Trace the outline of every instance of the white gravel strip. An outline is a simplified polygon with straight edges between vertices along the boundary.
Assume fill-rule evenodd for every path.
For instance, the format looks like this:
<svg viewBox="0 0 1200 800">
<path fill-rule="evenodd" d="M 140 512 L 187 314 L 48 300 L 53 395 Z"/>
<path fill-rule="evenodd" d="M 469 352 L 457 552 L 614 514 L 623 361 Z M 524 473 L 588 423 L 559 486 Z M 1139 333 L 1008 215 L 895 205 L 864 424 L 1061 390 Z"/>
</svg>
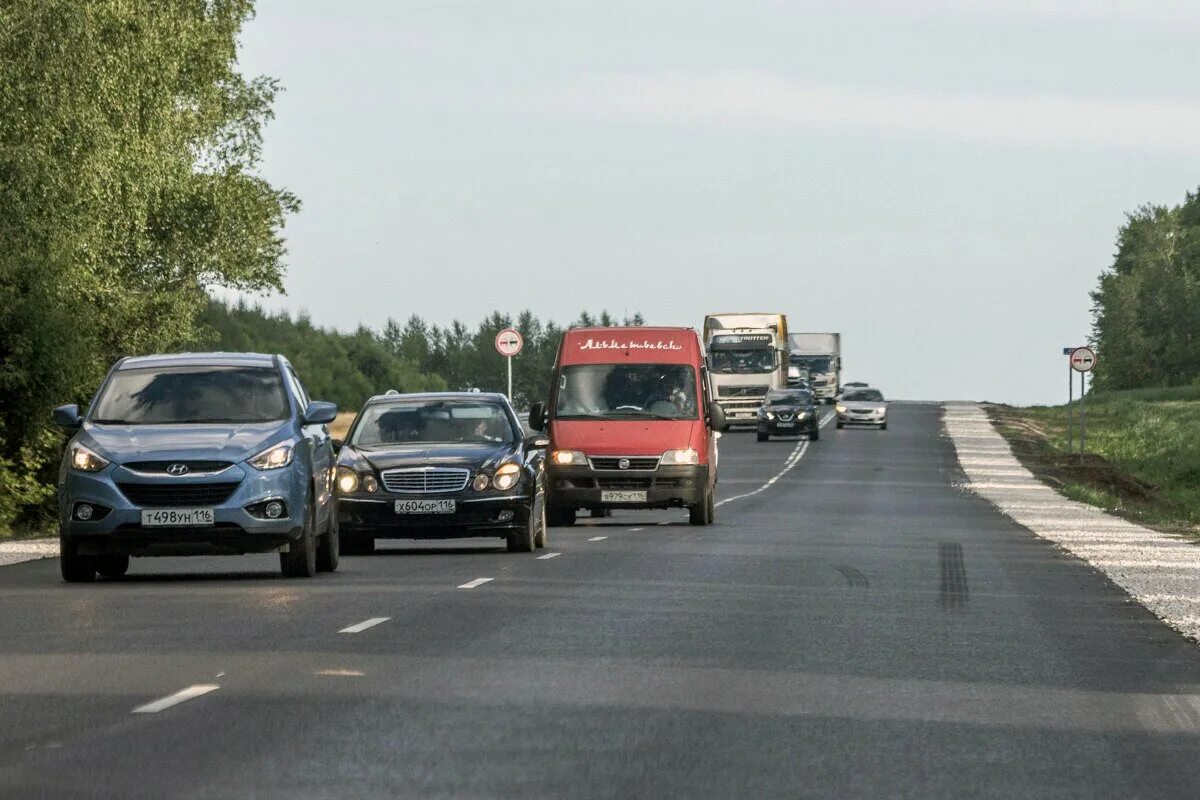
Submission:
<svg viewBox="0 0 1200 800">
<path fill-rule="evenodd" d="M 1093 565 L 1167 624 L 1194 640 L 1200 641 L 1200 547 L 1187 538 L 1160 533 L 1108 514 L 1095 507 L 1069 500 L 1035 478 L 1014 456 L 1006 440 L 998 433 L 978 403 L 953 403 L 944 405 L 944 424 L 969 482 L 967 487 L 1039 537 L 1044 538 Z"/>
<path fill-rule="evenodd" d="M 32 560 L 57 557 L 59 552 L 58 542 L 57 538 L 46 538 L 9 541 L 0 540 L 0 567 Z"/>
</svg>

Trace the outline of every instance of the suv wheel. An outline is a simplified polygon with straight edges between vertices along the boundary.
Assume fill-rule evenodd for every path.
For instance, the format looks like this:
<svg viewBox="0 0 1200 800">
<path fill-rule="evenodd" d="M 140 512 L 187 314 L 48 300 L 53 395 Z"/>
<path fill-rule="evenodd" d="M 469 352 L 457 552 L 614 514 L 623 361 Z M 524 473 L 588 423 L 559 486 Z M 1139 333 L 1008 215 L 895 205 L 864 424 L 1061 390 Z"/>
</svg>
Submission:
<svg viewBox="0 0 1200 800">
<path fill-rule="evenodd" d="M 91 582 L 95 580 L 97 570 L 94 557 L 78 555 L 78 544 L 60 536 L 60 572 L 64 581 L 72 583 Z"/>
<path fill-rule="evenodd" d="M 317 571 L 317 542 L 315 532 L 316 523 L 314 507 L 310 498 L 308 505 L 306 519 L 301 536 L 290 544 L 288 552 L 280 553 L 280 563 L 282 575 L 287 578 L 314 577 Z"/>
<path fill-rule="evenodd" d="M 320 540 L 317 553 L 317 571 L 330 572 L 334 571 L 338 568 L 340 557 L 340 535 L 337 528 L 336 519 L 331 519 L 326 533 Z"/>
<path fill-rule="evenodd" d="M 126 554 L 122 555 L 107 555 L 94 557 L 94 563 L 96 570 L 102 577 L 109 578 L 119 578 L 124 576 L 128 571 L 130 564 L 130 556 Z"/>
</svg>

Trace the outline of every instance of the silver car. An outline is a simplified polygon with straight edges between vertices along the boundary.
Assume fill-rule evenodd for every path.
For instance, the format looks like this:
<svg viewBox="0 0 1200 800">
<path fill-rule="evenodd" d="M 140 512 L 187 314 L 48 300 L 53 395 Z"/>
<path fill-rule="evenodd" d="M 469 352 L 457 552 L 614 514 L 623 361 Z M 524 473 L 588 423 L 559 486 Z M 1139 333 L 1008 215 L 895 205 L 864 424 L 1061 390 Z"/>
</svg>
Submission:
<svg viewBox="0 0 1200 800">
<path fill-rule="evenodd" d="M 875 426 L 882 430 L 887 430 L 887 404 L 881 391 L 873 388 L 848 389 L 837 403 L 835 408 L 837 415 L 836 427 L 840 429 L 848 425 L 862 425 Z"/>
</svg>

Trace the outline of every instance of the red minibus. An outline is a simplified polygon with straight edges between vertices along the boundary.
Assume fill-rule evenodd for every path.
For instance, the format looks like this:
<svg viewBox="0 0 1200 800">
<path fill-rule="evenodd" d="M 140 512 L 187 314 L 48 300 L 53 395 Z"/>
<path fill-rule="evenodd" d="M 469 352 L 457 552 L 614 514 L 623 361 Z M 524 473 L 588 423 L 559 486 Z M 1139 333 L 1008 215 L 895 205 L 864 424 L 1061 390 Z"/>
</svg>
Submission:
<svg viewBox="0 0 1200 800">
<path fill-rule="evenodd" d="M 688 508 L 691 524 L 708 525 L 714 520 L 714 491 L 717 478 L 717 440 L 725 423 L 722 410 L 711 398 L 704 350 L 697 332 L 692 328 L 617 327 L 572 329 L 564 333 L 556 359 L 549 402 L 533 404 L 529 424 L 536 430 L 549 431 L 550 447 L 546 462 L 548 517 L 551 525 L 573 524 L 577 510 Z"/>
</svg>

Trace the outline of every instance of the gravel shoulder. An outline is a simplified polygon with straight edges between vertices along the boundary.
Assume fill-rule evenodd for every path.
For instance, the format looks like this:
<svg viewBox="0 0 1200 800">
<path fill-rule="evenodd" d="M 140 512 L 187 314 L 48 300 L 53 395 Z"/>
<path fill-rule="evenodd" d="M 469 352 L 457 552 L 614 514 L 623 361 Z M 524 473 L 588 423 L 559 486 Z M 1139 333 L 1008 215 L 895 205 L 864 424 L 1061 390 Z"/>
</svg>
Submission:
<svg viewBox="0 0 1200 800">
<path fill-rule="evenodd" d="M 0 566 L 4 566 L 39 559 L 57 557 L 59 550 L 58 540 L 54 538 L 38 538 L 36 539 L 22 539 L 7 541 L 0 541 Z"/>
<path fill-rule="evenodd" d="M 953 403 L 944 405 L 944 425 L 968 481 L 967 488 L 995 505 L 999 510 L 1036 535 L 1050 541 L 1095 567 L 1158 617 L 1193 641 L 1200 641 L 1200 548 L 1192 538 L 1155 531 L 1105 513 L 1093 506 L 1067 499 L 1037 479 L 1019 460 L 978 403 Z"/>
</svg>

